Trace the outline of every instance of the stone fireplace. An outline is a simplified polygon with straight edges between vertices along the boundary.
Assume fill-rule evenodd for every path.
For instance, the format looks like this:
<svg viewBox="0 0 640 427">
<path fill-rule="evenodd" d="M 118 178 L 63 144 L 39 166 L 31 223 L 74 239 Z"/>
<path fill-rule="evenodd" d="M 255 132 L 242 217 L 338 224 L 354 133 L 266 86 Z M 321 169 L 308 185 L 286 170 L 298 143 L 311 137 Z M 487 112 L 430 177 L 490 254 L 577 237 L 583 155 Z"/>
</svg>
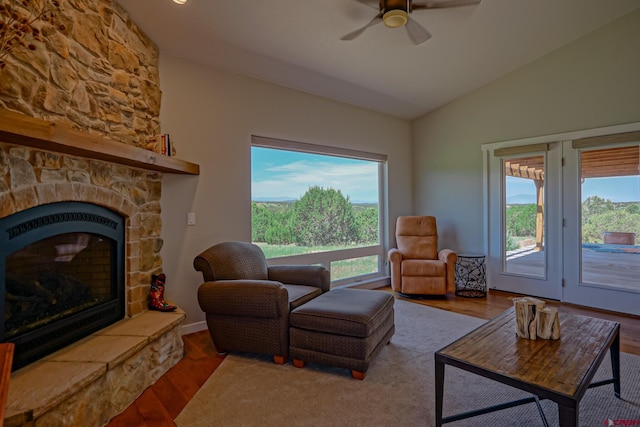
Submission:
<svg viewBox="0 0 640 427">
<path fill-rule="evenodd" d="M 62 203 L 80 203 L 99 207 L 120 217 L 124 234 L 122 268 L 120 275 L 122 319 L 15 371 L 11 376 L 5 426 L 22 425 L 102 425 L 122 410 L 182 357 L 182 342 L 178 329 L 184 318 L 184 312 L 164 313 L 148 311 L 147 304 L 151 275 L 162 271 L 160 198 L 162 173 L 198 173 L 198 166 L 144 150 L 149 137 L 161 133 L 159 116 L 161 96 L 158 63 L 158 49 L 114 0 L 45 0 L 41 2 L 7 2 L 11 14 L 27 19 L 38 15 L 37 5 L 55 8 L 51 19 L 32 21 L 40 37 L 17 42 L 14 50 L 4 58 L 5 67 L 0 70 L 0 219 L 32 209 Z M 73 242 L 54 242 L 53 246 L 84 244 L 88 237 L 74 234 L 66 237 Z M 50 302 L 58 299 L 38 289 Z M 29 295 L 17 295 L 28 299 L 20 308 L 27 310 Z"/>
</svg>

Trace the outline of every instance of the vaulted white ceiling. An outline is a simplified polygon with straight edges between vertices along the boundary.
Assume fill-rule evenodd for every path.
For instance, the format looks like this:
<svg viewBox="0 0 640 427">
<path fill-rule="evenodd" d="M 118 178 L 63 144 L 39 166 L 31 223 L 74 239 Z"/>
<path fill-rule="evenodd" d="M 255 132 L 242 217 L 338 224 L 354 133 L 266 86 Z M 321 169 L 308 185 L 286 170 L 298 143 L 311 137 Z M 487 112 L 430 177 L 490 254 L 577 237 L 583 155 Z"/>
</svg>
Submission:
<svg viewBox="0 0 640 427">
<path fill-rule="evenodd" d="M 354 41 L 341 41 L 342 36 L 368 23 L 378 12 L 357 0 L 189 0 L 186 5 L 179 5 L 170 0 L 116 0 L 129 12 L 130 16 L 163 52 L 206 65 L 231 71 L 402 118 L 413 119 L 535 60 L 639 8 L 639 0 L 484 0 L 477 6 L 416 11 L 410 16 L 429 30 L 433 38 L 417 46 L 411 43 L 404 28 L 392 29 L 380 24 L 370 28 Z"/>
</svg>

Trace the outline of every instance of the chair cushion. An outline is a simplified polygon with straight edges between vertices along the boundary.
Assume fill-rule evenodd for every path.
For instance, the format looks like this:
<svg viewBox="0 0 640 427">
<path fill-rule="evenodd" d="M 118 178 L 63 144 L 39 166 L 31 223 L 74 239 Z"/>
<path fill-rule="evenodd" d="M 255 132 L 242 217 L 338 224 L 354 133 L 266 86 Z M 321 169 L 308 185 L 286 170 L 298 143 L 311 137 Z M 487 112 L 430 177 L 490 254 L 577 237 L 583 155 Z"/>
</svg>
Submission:
<svg viewBox="0 0 640 427">
<path fill-rule="evenodd" d="M 315 287 L 302 285 L 282 284 L 287 289 L 288 293 L 288 298 L 290 310 L 294 309 L 322 294 L 322 289 Z"/>
<path fill-rule="evenodd" d="M 404 258 L 415 259 L 437 259 L 438 255 L 438 239 L 436 221 L 435 217 L 431 216 L 402 216 L 397 218 L 396 227 L 396 240 L 398 250 L 402 253 Z"/>
<path fill-rule="evenodd" d="M 402 261 L 401 268 L 401 274 L 403 277 L 408 276 L 446 277 L 446 263 L 442 261 L 430 260 L 406 259 Z"/>
</svg>

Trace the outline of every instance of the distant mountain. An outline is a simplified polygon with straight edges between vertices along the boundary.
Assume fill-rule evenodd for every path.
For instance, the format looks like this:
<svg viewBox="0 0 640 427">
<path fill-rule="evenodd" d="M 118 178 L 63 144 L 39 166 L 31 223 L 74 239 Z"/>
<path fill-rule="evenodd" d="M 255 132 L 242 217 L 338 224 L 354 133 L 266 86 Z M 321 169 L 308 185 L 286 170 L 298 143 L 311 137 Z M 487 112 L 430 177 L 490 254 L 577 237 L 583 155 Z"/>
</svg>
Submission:
<svg viewBox="0 0 640 427">
<path fill-rule="evenodd" d="M 506 202 L 508 205 L 527 204 L 535 204 L 536 202 L 536 196 L 532 194 L 518 194 L 511 196 L 507 197 Z"/>
<path fill-rule="evenodd" d="M 291 198 L 271 197 L 260 197 L 262 198 L 252 199 L 252 202 L 261 203 L 292 203 L 298 199 Z M 378 203 L 377 202 L 363 201 L 357 200 L 359 201 L 350 200 L 352 205 L 357 205 L 367 207 L 377 207 Z"/>
<path fill-rule="evenodd" d="M 297 199 L 291 198 L 271 197 L 263 197 L 261 198 L 253 199 L 252 202 L 274 202 L 287 203 L 291 203 L 295 201 Z"/>
</svg>

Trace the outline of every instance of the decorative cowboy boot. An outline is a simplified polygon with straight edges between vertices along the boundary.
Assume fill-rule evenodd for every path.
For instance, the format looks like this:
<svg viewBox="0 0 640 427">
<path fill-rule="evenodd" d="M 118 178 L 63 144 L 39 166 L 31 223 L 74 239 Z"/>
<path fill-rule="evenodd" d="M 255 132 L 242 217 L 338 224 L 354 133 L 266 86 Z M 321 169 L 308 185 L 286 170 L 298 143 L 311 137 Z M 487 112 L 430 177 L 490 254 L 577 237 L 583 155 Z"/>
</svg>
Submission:
<svg viewBox="0 0 640 427">
<path fill-rule="evenodd" d="M 168 304 L 164 299 L 164 293 L 165 275 L 166 274 L 162 273 L 158 275 L 152 275 L 152 279 L 151 288 L 149 296 L 149 309 L 164 312 L 169 312 L 174 311 L 178 308 L 176 306 Z"/>
</svg>

